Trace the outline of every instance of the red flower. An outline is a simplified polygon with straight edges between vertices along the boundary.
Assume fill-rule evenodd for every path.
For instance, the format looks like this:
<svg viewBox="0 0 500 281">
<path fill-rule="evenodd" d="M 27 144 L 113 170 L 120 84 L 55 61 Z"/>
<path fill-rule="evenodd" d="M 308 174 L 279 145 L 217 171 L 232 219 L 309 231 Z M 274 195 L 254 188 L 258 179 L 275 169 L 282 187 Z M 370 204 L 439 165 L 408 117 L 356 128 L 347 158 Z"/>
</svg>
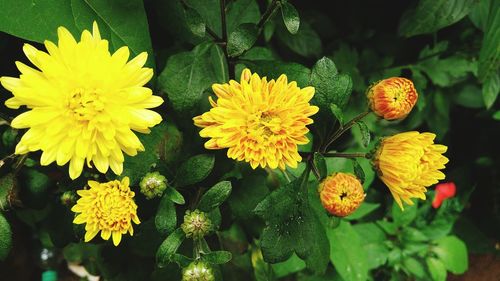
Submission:
<svg viewBox="0 0 500 281">
<path fill-rule="evenodd" d="M 434 201 L 433 199 L 432 206 L 435 208 L 439 208 L 444 200 L 455 196 L 456 192 L 456 186 L 453 182 L 449 182 L 447 183 L 443 183 L 436 185 L 435 194 Z"/>
</svg>

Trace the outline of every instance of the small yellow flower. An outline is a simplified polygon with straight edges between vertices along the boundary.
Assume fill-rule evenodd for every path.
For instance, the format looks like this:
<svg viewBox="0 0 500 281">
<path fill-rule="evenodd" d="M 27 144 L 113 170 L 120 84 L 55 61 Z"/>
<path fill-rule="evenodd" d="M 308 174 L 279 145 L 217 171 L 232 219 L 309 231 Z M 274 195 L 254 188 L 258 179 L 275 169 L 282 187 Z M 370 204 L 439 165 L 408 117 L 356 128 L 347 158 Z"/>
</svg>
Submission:
<svg viewBox="0 0 500 281">
<path fill-rule="evenodd" d="M 392 120 L 405 118 L 410 112 L 416 103 L 418 98 L 418 94 L 414 86 L 412 81 L 405 78 L 397 77 L 394 77 L 385 79 L 378 82 L 372 86 L 367 90 L 367 96 L 369 104 L 373 112 L 379 116 L 387 120 Z"/>
<path fill-rule="evenodd" d="M 206 149 L 220 149 L 229 148 L 227 152 L 228 157 L 241 161 L 249 162 L 254 170 L 257 166 L 285 169 L 285 165 L 295 168 L 302 159 L 296 146 L 310 142 L 305 134 L 309 131 L 306 126 L 314 122 L 309 117 L 318 112 L 318 107 L 309 105 L 309 102 L 314 94 L 314 87 L 299 88 L 294 80 L 289 83 L 286 75 L 282 75 L 276 80 L 267 81 L 266 77 L 262 78 L 246 69 L 242 72 L 240 83 L 232 80 L 225 84 L 214 84 L 212 88 L 218 99 L 214 101 L 210 96 L 211 110 L 193 119 L 196 126 L 203 128 L 200 132 L 200 137 L 211 138 L 205 144 Z"/>
<path fill-rule="evenodd" d="M 23 50 L 26 56 L 37 69 L 28 66 L 20 62 L 15 62 L 21 73 L 20 78 L 8 77 L 0 77 L 2 86 L 13 93 L 13 97 L 4 102 L 8 108 L 18 109 L 22 105 L 29 109 L 15 118 L 11 123 L 12 127 L 20 129 L 29 128 L 16 147 L 15 154 L 22 154 L 39 150 L 43 152 L 40 160 L 42 165 L 48 165 L 54 161 L 61 166 L 69 162 L 69 173 L 72 180 L 80 176 L 85 160 L 90 168 L 92 164 L 102 173 L 106 173 L 109 167 L 117 174 L 122 174 L 124 158 L 123 152 L 132 156 L 145 149 L 133 131 L 149 134 L 149 128 L 158 124 L 163 119 L 155 112 L 147 109 L 159 106 L 163 101 L 161 97 L 153 96 L 150 88 L 142 87 L 152 78 L 153 69 L 143 67 L 147 58 L 147 53 L 143 52 L 129 62 L 129 47 L 122 47 L 113 54 L 108 51 L 108 41 L 101 38 L 97 25 L 94 21 L 93 33 L 84 30 L 78 43 L 65 27 L 58 28 L 58 45 L 45 40 L 46 53 L 28 44 L 24 45 Z"/>
<path fill-rule="evenodd" d="M 107 240 L 112 236 L 113 243 L 116 247 L 120 243 L 122 235 L 128 233 L 133 236 L 133 228 L 132 221 L 136 224 L 140 223 L 137 213 L 137 206 L 133 199 L 136 194 L 129 189 L 129 177 L 125 177 L 120 181 L 116 180 L 105 183 L 101 183 L 94 181 L 88 181 L 89 189 L 83 190 L 78 190 L 77 193 L 81 197 L 71 209 L 74 213 L 79 213 L 75 218 L 73 223 L 78 224 L 86 224 L 85 228 L 86 232 L 85 237 L 85 242 L 90 242 L 101 230 L 101 235 L 102 239 Z"/>
<path fill-rule="evenodd" d="M 320 199 L 323 206 L 330 214 L 341 217 L 347 216 L 353 213 L 361 204 L 366 196 L 360 181 L 354 175 L 345 173 L 336 173 L 329 176 L 320 183 L 319 187 Z"/>
<path fill-rule="evenodd" d="M 418 198 L 425 200 L 426 187 L 430 186 L 445 178 L 445 175 L 439 170 L 445 168 L 445 164 L 450 160 L 442 155 L 447 149 L 445 145 L 434 144 L 435 134 L 412 131 L 398 134 L 390 137 L 384 138 L 381 142 L 374 156 L 373 161 L 374 167 L 378 172 L 381 179 L 388 187 L 398 205 L 403 209 L 403 201 L 409 205 L 413 205 L 411 198 Z"/>
</svg>

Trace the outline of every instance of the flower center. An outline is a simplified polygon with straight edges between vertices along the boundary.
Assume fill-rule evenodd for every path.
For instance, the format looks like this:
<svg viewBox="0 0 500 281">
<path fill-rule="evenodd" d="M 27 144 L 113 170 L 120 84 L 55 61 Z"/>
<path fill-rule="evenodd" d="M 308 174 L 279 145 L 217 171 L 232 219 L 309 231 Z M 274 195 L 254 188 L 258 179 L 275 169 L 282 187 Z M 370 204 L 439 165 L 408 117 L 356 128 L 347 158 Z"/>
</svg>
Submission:
<svg viewBox="0 0 500 281">
<path fill-rule="evenodd" d="M 261 112 L 253 116 L 255 117 L 251 121 L 250 132 L 260 137 L 269 138 L 270 136 L 278 134 L 281 129 L 281 119 L 273 113 L 267 112 Z"/>
<path fill-rule="evenodd" d="M 97 89 L 90 89 L 76 88 L 71 94 L 68 100 L 67 104 L 68 108 L 73 116 L 78 120 L 83 121 L 89 121 L 93 119 L 96 115 L 102 112 L 105 106 L 105 100 L 101 92 Z"/>
</svg>

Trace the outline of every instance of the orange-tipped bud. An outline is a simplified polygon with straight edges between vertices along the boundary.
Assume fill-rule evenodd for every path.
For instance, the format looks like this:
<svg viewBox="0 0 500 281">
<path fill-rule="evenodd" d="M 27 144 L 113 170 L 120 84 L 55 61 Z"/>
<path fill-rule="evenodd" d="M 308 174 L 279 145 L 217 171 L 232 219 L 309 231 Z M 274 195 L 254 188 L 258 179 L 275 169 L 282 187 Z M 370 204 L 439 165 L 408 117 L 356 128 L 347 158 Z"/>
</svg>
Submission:
<svg viewBox="0 0 500 281">
<path fill-rule="evenodd" d="M 325 209 L 331 214 L 336 216 L 343 217 L 350 215 L 358 208 L 365 198 L 365 194 L 360 181 L 354 175 L 345 173 L 336 173 L 329 176 L 319 184 L 320 200 Z"/>
<path fill-rule="evenodd" d="M 387 120 L 403 119 L 408 115 L 416 103 L 418 98 L 418 94 L 412 81 L 405 78 L 397 77 L 394 77 L 382 80 L 369 87 L 367 91 L 367 96 L 370 108 L 377 115 Z"/>
</svg>

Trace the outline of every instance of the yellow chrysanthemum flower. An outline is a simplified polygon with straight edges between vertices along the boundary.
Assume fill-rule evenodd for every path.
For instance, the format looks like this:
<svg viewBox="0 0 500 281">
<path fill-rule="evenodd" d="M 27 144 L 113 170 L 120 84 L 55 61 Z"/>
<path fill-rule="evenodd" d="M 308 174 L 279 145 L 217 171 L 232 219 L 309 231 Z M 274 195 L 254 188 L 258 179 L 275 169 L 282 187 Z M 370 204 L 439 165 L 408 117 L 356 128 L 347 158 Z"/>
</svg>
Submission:
<svg viewBox="0 0 500 281">
<path fill-rule="evenodd" d="M 285 169 L 285 165 L 295 168 L 301 159 L 296 146 L 310 142 L 305 134 L 309 131 L 306 126 L 314 122 L 309 117 L 318 112 L 318 107 L 309 105 L 309 102 L 314 94 L 314 87 L 299 88 L 294 80 L 289 83 L 286 75 L 282 75 L 276 80 L 267 81 L 266 77 L 261 78 L 257 73 L 252 74 L 248 68 L 242 72 L 240 83 L 232 80 L 225 84 L 215 84 L 211 87 L 218 98 L 215 102 L 210 96 L 209 100 L 213 108 L 208 112 L 193 118 L 195 125 L 203 128 L 200 132 L 200 137 L 211 138 L 205 144 L 206 149 L 218 149 L 229 148 L 227 154 L 232 159 L 249 162 L 254 169 L 258 166 Z"/>
<path fill-rule="evenodd" d="M 347 216 L 353 213 L 361 204 L 363 202 L 366 195 L 358 178 L 351 174 L 343 173 L 336 173 L 329 176 L 321 182 L 318 189 L 320 196 L 320 200 L 325 209 L 331 214 L 336 216 L 343 217 Z"/>
<path fill-rule="evenodd" d="M 375 114 L 387 120 L 392 120 L 405 118 L 409 114 L 416 103 L 418 98 L 418 94 L 412 81 L 401 77 L 393 77 L 391 78 L 385 79 L 378 82 L 371 86 L 367 91 L 367 96 L 370 107 Z"/>
<path fill-rule="evenodd" d="M 73 223 L 78 224 L 86 224 L 85 228 L 86 232 L 85 237 L 85 242 L 90 242 L 101 230 L 101 235 L 102 239 L 107 240 L 112 236 L 113 243 L 116 247 L 120 243 L 122 235 L 128 233 L 133 236 L 133 228 L 132 221 L 136 224 L 140 223 L 137 213 L 137 206 L 133 200 L 135 193 L 129 189 L 129 178 L 125 177 L 120 181 L 116 180 L 105 183 L 101 183 L 94 181 L 88 181 L 89 189 L 83 190 L 78 190 L 77 193 L 81 197 L 71 209 L 74 213 L 79 213 L 75 218 Z"/>
<path fill-rule="evenodd" d="M 144 68 L 148 53 L 142 53 L 127 63 L 129 56 L 129 47 L 122 47 L 111 55 L 108 49 L 108 41 L 101 38 L 97 25 L 94 21 L 92 34 L 86 30 L 81 34 L 81 42 L 77 42 L 65 27 L 58 28 L 58 46 L 49 41 L 45 41 L 46 52 L 40 51 L 28 44 L 24 45 L 23 50 L 26 56 L 38 69 L 32 68 L 20 62 L 15 62 L 21 73 L 20 78 L 8 77 L 0 77 L 2 86 L 12 92 L 14 96 L 6 101 L 6 107 L 16 109 L 24 105 L 30 110 L 17 116 L 11 123 L 12 127 L 20 129 L 29 128 L 16 147 L 15 154 L 22 154 L 38 150 L 42 150 L 41 165 L 48 165 L 54 161 L 61 166 L 69 162 L 69 173 L 72 180 L 81 174 L 85 160 L 90 168 L 92 162 L 101 173 L 106 173 L 109 167 L 117 174 L 122 173 L 124 157 L 122 151 L 132 156 L 145 149 L 132 130 L 143 133 L 149 133 L 149 128 L 161 123 L 162 117 L 155 112 L 147 109 L 159 106 L 163 101 L 161 97 L 153 96 L 151 89 L 142 86 L 151 79 L 154 71 L 150 68 Z"/>
<path fill-rule="evenodd" d="M 435 134 L 412 131 L 398 134 L 390 137 L 384 138 L 381 142 L 373 158 L 373 163 L 382 181 L 386 184 L 400 208 L 404 210 L 402 200 L 410 205 L 413 205 L 411 198 L 418 198 L 425 200 L 426 187 L 430 186 L 445 178 L 445 175 L 439 170 L 445 168 L 445 164 L 450 160 L 441 154 L 447 152 L 447 147 L 443 145 L 434 144 Z"/>
</svg>

